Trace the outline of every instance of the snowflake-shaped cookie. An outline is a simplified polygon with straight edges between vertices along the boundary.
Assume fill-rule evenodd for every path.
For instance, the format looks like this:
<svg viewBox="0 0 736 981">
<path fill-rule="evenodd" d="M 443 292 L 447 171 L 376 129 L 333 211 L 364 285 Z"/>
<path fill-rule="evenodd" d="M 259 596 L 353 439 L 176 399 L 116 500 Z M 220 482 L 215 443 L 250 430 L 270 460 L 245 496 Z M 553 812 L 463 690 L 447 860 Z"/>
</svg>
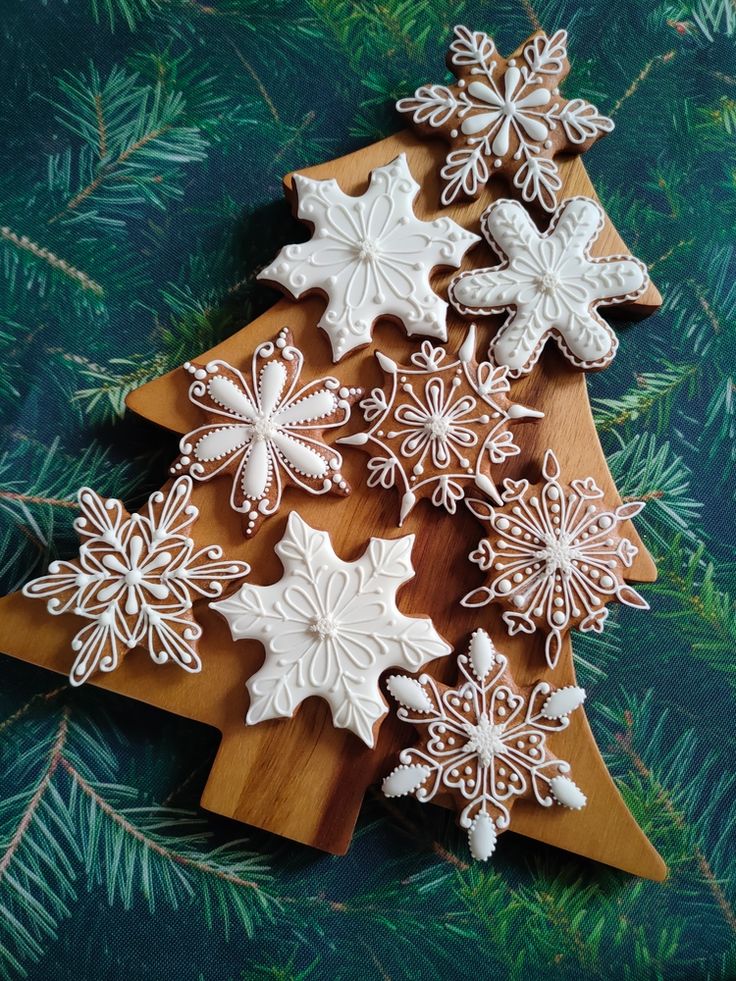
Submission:
<svg viewBox="0 0 736 981">
<path fill-rule="evenodd" d="M 275 341 L 258 345 L 253 355 L 250 379 L 224 361 L 184 365 L 195 378 L 189 390 L 189 399 L 205 413 L 208 422 L 181 438 L 180 455 L 172 466 L 171 474 L 185 472 L 200 482 L 225 473 L 232 481 L 230 506 L 242 514 L 245 533 L 252 536 L 263 520 L 278 511 L 284 486 L 289 484 L 316 495 L 332 492 L 344 496 L 351 490 L 341 473 L 342 456 L 324 442 L 323 431 L 344 425 L 350 415 L 350 405 L 360 397 L 361 389 L 344 387 L 335 377 L 322 378 L 298 388 L 304 357 L 292 343 L 291 331 L 283 329 Z"/>
<path fill-rule="evenodd" d="M 298 217 L 313 225 L 313 236 L 307 243 L 285 246 L 271 265 L 262 271 L 258 278 L 281 287 L 296 299 L 314 291 L 326 295 L 328 303 L 319 324 L 329 336 L 334 362 L 371 340 L 373 323 L 382 316 L 400 321 L 409 336 L 420 335 L 446 340 L 447 303 L 433 291 L 428 278 L 435 267 L 459 267 L 465 252 L 480 239 L 446 216 L 423 222 L 415 216 L 412 204 L 420 188 L 410 172 L 404 153 L 371 173 L 368 190 L 358 198 L 345 194 L 334 179 L 317 181 L 296 174 L 294 179 L 298 202 Z"/>
<path fill-rule="evenodd" d="M 29 582 L 22 590 L 27 597 L 47 599 L 47 611 L 55 615 L 71 612 L 87 622 L 71 643 L 77 657 L 70 672 L 70 683 L 78 687 L 96 672 L 114 671 L 132 648 L 145 648 L 156 665 L 172 661 L 188 672 L 198 672 L 202 669 L 196 643 L 203 632 L 193 617 L 192 606 L 197 597 L 213 598 L 222 595 L 226 583 L 246 576 L 250 567 L 241 561 L 222 561 L 222 548 L 212 544 L 195 551 L 190 531 L 200 512 L 190 502 L 193 482 L 185 476 L 174 481 L 167 491 L 155 491 L 144 510 L 130 516 L 118 499 L 102 499 L 92 490 L 84 487 L 77 493 L 81 514 L 74 522 L 81 541 L 78 560 L 52 562 L 47 575 Z"/>
<path fill-rule="evenodd" d="M 472 511 L 491 529 L 469 558 L 489 575 L 489 583 L 467 594 L 461 602 L 466 607 L 480 607 L 494 601 L 504 607 L 503 619 L 510 634 L 533 633 L 538 629 L 547 633 L 545 651 L 549 667 L 556 667 L 564 634 L 571 628 L 601 633 L 608 614 L 606 604 L 614 599 L 633 607 L 649 609 L 643 597 L 624 581 L 625 570 L 630 568 L 638 550 L 618 529 L 621 523 L 634 517 L 644 506 L 643 502 L 627 502 L 610 511 L 591 502 L 602 500 L 603 492 L 591 477 L 573 480 L 567 489 L 559 483 L 560 467 L 554 452 L 548 450 L 543 461 L 544 484 L 532 486 L 526 481 L 504 480 L 503 505 L 497 509 L 480 500 L 468 501 Z"/>
<path fill-rule="evenodd" d="M 368 486 L 398 487 L 401 493 L 399 524 L 403 522 L 419 498 L 431 496 L 432 503 L 454 515 L 458 501 L 464 498 L 469 485 L 502 502 L 491 476 L 491 468 L 520 452 L 508 427 L 514 421 L 543 417 L 543 413 L 512 403 L 507 395 L 510 388 L 506 368 L 475 360 L 475 329 L 472 325 L 456 359 L 448 358 L 445 350 L 424 341 L 420 351 L 411 355 L 411 367 L 401 367 L 380 352 L 375 355 L 389 380 L 389 392 L 376 388 L 360 404 L 370 430 L 340 439 L 339 443 L 365 447 L 370 453 Z"/>
<path fill-rule="evenodd" d="M 253 638 L 261 642 L 266 650 L 265 664 L 249 680 L 250 705 L 245 722 L 252 724 L 276 717 L 291 717 L 306 697 L 319 696 L 329 702 L 335 727 L 350 729 L 372 748 L 377 727 L 388 708 L 378 688 L 379 675 L 389 667 L 400 666 L 412 671 L 452 650 L 435 630 L 430 619 L 405 617 L 396 606 L 396 593 L 414 574 L 411 558 L 414 535 L 391 540 L 373 538 L 359 560 L 346 563 L 335 554 L 327 533 L 313 529 L 292 511 L 284 536 L 275 550 L 285 568 L 281 581 L 269 586 L 248 586 L 224 601 L 210 605 L 227 619 L 234 640 Z"/>
<path fill-rule="evenodd" d="M 600 114 L 595 106 L 581 99 L 565 100 L 557 88 L 569 72 L 566 31 L 562 30 L 549 37 L 540 30 L 527 39 L 508 60 L 500 57 L 489 35 L 456 25 L 447 64 L 458 79 L 457 85 L 423 85 L 412 98 L 400 99 L 396 108 L 409 115 L 415 127 L 432 138 L 441 135 L 452 145 L 440 174 L 445 182 L 441 203 L 448 205 L 458 197 L 475 198 L 495 172 L 504 174 L 519 189 L 525 202 L 537 202 L 548 211 L 554 210 L 561 181 L 553 157 L 559 153 L 582 152 L 615 126 L 610 119 Z"/>
<path fill-rule="evenodd" d="M 389 677 L 387 687 L 400 706 L 397 714 L 401 720 L 412 723 L 420 732 L 420 743 L 399 753 L 400 764 L 383 780 L 382 790 L 388 798 L 412 794 L 421 802 L 432 800 L 436 795 L 450 795 L 459 814 L 459 826 L 468 830 L 469 847 L 474 859 L 487 860 L 495 849 L 498 833 L 510 827 L 512 805 L 520 798 L 534 798 L 543 808 L 557 803 L 577 811 L 586 804 L 586 797 L 568 775 L 570 764 L 554 756 L 547 744 L 548 735 L 568 728 L 570 713 L 584 703 L 585 691 L 575 686 L 554 690 L 545 681 L 521 690 L 513 682 L 506 657 L 497 652 L 487 632 L 478 628 L 471 637 L 468 654 L 457 657 L 461 680 L 455 688 L 444 685 L 425 674 L 417 680 L 401 675 Z"/>
<path fill-rule="evenodd" d="M 471 316 L 511 312 L 489 347 L 491 356 L 500 364 L 507 365 L 512 378 L 528 373 L 537 361 L 548 337 L 554 337 L 561 351 L 574 366 L 587 370 L 604 368 L 611 362 L 619 345 L 615 334 L 597 312 L 597 307 L 633 301 L 646 290 L 649 280 L 645 265 L 627 254 L 591 258 L 590 250 L 604 226 L 604 213 L 594 200 L 580 196 L 561 203 L 545 233 L 540 233 L 520 203 L 505 199 L 494 202 L 480 219 L 484 236 L 503 262 L 500 266 L 469 271 L 454 277 L 448 292 L 452 303 L 460 313 Z"/>
</svg>

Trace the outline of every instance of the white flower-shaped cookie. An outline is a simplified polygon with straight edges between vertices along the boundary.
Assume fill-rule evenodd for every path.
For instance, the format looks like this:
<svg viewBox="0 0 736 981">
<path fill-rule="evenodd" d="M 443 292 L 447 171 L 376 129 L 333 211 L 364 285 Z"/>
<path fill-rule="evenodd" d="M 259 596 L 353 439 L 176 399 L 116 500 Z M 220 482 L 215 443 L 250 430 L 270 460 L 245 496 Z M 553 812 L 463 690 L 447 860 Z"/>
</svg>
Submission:
<svg viewBox="0 0 736 981">
<path fill-rule="evenodd" d="M 481 219 L 483 234 L 504 263 L 500 266 L 464 272 L 453 279 L 448 294 L 457 311 L 469 316 L 488 315 L 511 311 L 489 348 L 495 363 L 507 366 L 512 378 L 528 373 L 537 361 L 548 337 L 554 337 L 560 349 L 574 366 L 588 370 L 607 367 L 619 346 L 615 334 L 597 312 L 597 307 L 633 301 L 648 287 L 648 274 L 643 262 L 630 256 L 617 255 L 592 258 L 589 252 L 603 228 L 604 216 L 601 208 L 593 199 L 578 197 L 567 200 L 558 208 L 546 233 L 539 232 L 521 203 L 505 199 L 493 202 Z"/>
<path fill-rule="evenodd" d="M 306 243 L 286 246 L 258 278 L 281 287 L 296 299 L 314 291 L 327 296 L 327 307 L 319 323 L 330 339 L 335 362 L 353 350 L 370 343 L 374 321 L 384 316 L 400 321 L 409 336 L 420 335 L 446 340 L 447 303 L 433 291 L 428 277 L 436 266 L 458 268 L 466 251 L 480 239 L 446 216 L 423 222 L 414 215 L 413 202 L 420 188 L 411 174 L 404 154 L 372 172 L 368 190 L 358 198 L 345 194 L 334 180 L 315 181 L 297 174 L 294 179 L 299 204 L 298 217 L 314 226 L 312 238 Z"/>
</svg>

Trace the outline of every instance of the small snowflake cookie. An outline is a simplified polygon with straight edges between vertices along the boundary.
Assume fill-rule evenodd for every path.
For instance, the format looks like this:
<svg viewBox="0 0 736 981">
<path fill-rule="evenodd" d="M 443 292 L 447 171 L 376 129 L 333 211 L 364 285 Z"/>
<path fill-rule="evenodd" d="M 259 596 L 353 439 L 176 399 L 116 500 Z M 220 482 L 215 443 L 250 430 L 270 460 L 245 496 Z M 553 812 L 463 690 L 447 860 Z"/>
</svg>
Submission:
<svg viewBox="0 0 736 981">
<path fill-rule="evenodd" d="M 264 665 L 247 681 L 251 700 L 245 723 L 252 724 L 278 717 L 291 717 L 305 699 L 316 695 L 329 702 L 335 727 L 350 729 L 372 748 L 379 723 L 388 710 L 378 687 L 379 676 L 388 668 L 397 665 L 413 672 L 433 659 L 447 655 L 451 649 L 435 630 L 430 619 L 406 617 L 396 606 L 396 593 L 414 574 L 411 558 L 414 535 L 391 540 L 373 538 L 359 560 L 346 563 L 335 554 L 328 533 L 310 528 L 296 512 L 290 513 L 285 534 L 275 550 L 285 568 L 281 581 L 269 586 L 248 586 L 224 601 L 210 605 L 227 619 L 234 640 L 255 638 L 266 648 Z"/>
<path fill-rule="evenodd" d="M 200 482 L 225 474 L 231 479 L 230 506 L 242 514 L 245 533 L 252 536 L 263 520 L 278 511 L 284 487 L 289 484 L 313 494 L 348 494 L 350 489 L 341 473 L 342 455 L 324 442 L 323 431 L 342 426 L 349 418 L 351 404 L 361 396 L 361 389 L 344 387 L 335 377 L 322 378 L 298 388 L 304 359 L 300 350 L 293 346 L 290 330 L 282 329 L 275 341 L 259 344 L 253 355 L 250 380 L 228 363 L 216 360 L 204 365 L 187 363 L 184 367 L 195 379 L 189 390 L 189 399 L 204 412 L 208 422 L 181 438 L 180 455 L 171 467 L 171 474 L 185 472 Z"/>
<path fill-rule="evenodd" d="M 556 803 L 577 811 L 587 804 L 585 795 L 569 777 L 570 763 L 556 757 L 546 744 L 550 735 L 568 728 L 570 714 L 584 703 L 585 691 L 575 686 L 553 689 L 545 681 L 523 689 L 514 684 L 506 657 L 497 652 L 489 635 L 480 628 L 471 637 L 468 654 L 457 657 L 461 680 L 454 688 L 442 684 L 425 674 L 417 680 L 403 675 L 389 677 L 387 687 L 400 706 L 397 717 L 416 726 L 420 736 L 417 744 L 400 752 L 399 765 L 383 780 L 382 791 L 388 798 L 413 794 L 421 803 L 449 794 L 459 814 L 459 825 L 468 831 L 470 853 L 476 860 L 487 860 L 495 850 L 498 833 L 510 828 L 512 805 L 521 798 L 533 799 L 545 809 Z"/>
<path fill-rule="evenodd" d="M 118 499 L 103 499 L 87 487 L 77 493 L 81 515 L 74 522 L 81 543 L 77 560 L 54 562 L 49 566 L 49 574 L 30 582 L 22 589 L 25 597 L 46 599 L 48 612 L 55 615 L 71 612 L 86 622 L 71 643 L 76 656 L 70 675 L 71 685 L 79 686 L 95 673 L 115 671 L 130 650 L 143 647 L 157 665 L 171 661 L 191 674 L 202 670 L 196 644 L 202 633 L 191 611 L 196 598 L 221 596 L 227 583 L 247 576 L 250 567 L 244 562 L 222 560 L 222 550 L 217 544 L 195 549 L 190 533 L 199 511 L 191 502 L 192 480 L 181 476 L 166 490 L 154 492 L 143 511 L 130 516 Z"/>
<path fill-rule="evenodd" d="M 494 173 L 503 174 L 520 192 L 525 201 L 538 203 L 549 212 L 555 209 L 561 181 L 554 158 L 557 154 L 587 151 L 600 136 L 612 130 L 615 124 L 582 98 L 567 100 L 560 95 L 559 86 L 568 74 L 567 32 L 562 30 L 549 37 L 540 30 L 527 39 L 508 60 L 501 57 L 489 35 L 456 26 L 447 61 L 458 82 L 453 86 L 434 84 L 420 86 L 413 97 L 398 101 L 398 110 L 409 115 L 415 127 L 430 137 L 443 136 L 451 145 L 440 175 L 445 180 L 441 203 L 448 205 L 457 198 L 475 198 Z"/>
<path fill-rule="evenodd" d="M 490 345 L 490 354 L 499 364 L 506 365 L 512 378 L 528 373 L 535 365 L 548 338 L 553 336 L 563 354 L 576 367 L 588 370 L 605 368 L 612 360 L 619 344 L 615 334 L 597 312 L 597 307 L 633 301 L 645 291 L 649 282 L 646 265 L 629 255 L 611 255 L 591 259 L 590 250 L 604 226 L 604 215 L 599 203 L 583 196 L 565 200 L 554 214 L 547 231 L 541 234 L 521 204 L 505 199 L 494 202 L 483 215 L 481 222 L 484 237 L 503 261 L 500 266 L 469 271 L 456 276 L 450 284 L 449 297 L 454 307 L 462 314 L 470 316 L 510 313 Z"/>
<path fill-rule="evenodd" d="M 401 493 L 399 520 L 400 526 L 420 498 L 431 496 L 432 503 L 454 514 L 468 487 L 479 490 L 501 503 L 490 469 L 520 452 L 508 427 L 514 422 L 543 417 L 543 413 L 510 402 L 507 369 L 486 361 L 479 364 L 475 362 L 475 328 L 472 324 L 456 359 L 447 356 L 445 349 L 423 342 L 420 351 L 411 355 L 411 367 L 400 367 L 379 351 L 376 356 L 389 381 L 388 392 L 376 387 L 360 405 L 370 429 L 339 440 L 342 444 L 362 446 L 370 453 L 368 486 L 397 487 Z"/>
<path fill-rule="evenodd" d="M 503 619 L 511 636 L 521 631 L 530 634 L 540 630 L 546 633 L 545 657 L 551 669 L 557 665 L 564 634 L 572 628 L 601 633 L 608 614 L 606 604 L 614 599 L 633 607 L 649 609 L 643 597 L 624 581 L 625 571 L 630 568 L 639 549 L 618 531 L 620 524 L 641 512 L 644 502 L 628 502 L 610 510 L 598 506 L 604 494 L 592 478 L 576 479 L 566 488 L 559 482 L 560 468 L 554 452 L 547 450 L 543 467 L 544 483 L 532 487 L 527 481 L 504 480 L 503 504 L 496 508 L 476 499 L 468 502 L 473 513 L 489 526 L 489 533 L 469 556 L 488 576 L 488 584 L 468 593 L 461 602 L 465 607 L 479 607 L 494 602 L 504 608 Z"/>
<path fill-rule="evenodd" d="M 409 336 L 420 335 L 446 340 L 447 303 L 432 290 L 429 276 L 436 266 L 458 268 L 467 250 L 481 239 L 446 216 L 423 222 L 414 215 L 413 202 L 420 190 L 403 155 L 372 172 L 367 192 L 357 198 L 344 193 L 334 179 L 316 181 L 297 174 L 293 179 L 298 200 L 298 217 L 313 226 L 313 236 L 307 243 L 285 246 L 272 264 L 261 272 L 258 278 L 280 287 L 297 300 L 309 292 L 325 295 L 328 305 L 318 325 L 328 334 L 335 363 L 356 348 L 370 344 L 374 322 L 383 317 L 400 321 Z"/>
</svg>

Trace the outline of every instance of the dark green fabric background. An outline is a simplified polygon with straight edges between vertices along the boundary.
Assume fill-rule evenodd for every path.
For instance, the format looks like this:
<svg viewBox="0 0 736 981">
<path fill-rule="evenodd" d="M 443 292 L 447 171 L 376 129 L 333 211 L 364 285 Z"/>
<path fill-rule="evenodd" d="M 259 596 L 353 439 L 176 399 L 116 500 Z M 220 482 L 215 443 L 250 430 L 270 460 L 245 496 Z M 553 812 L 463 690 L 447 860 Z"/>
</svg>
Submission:
<svg viewBox="0 0 736 981">
<path fill-rule="evenodd" d="M 5 591 L 17 588 L 56 554 L 73 554 L 73 494 L 83 482 L 135 505 L 163 481 L 175 441 L 120 412 L 125 391 L 200 352 L 244 324 L 273 301 L 253 275 L 297 231 L 280 196 L 282 173 L 344 153 L 399 128 L 392 102 L 425 81 L 442 81 L 444 52 L 455 21 L 494 32 L 502 51 L 511 49 L 536 26 L 570 28 L 573 67 L 566 94 L 588 97 L 615 119 L 616 129 L 585 160 L 606 207 L 633 252 L 647 262 L 666 299 L 661 313 L 622 334 L 613 367 L 589 378 L 596 419 L 621 493 L 650 501 L 638 524 L 660 567 L 660 582 L 643 590 L 654 609 L 648 617 L 617 608 L 603 638 L 576 638 L 576 654 L 597 738 L 630 806 L 672 869 L 666 885 L 643 882 L 507 834 L 488 867 L 471 864 L 461 835 L 443 810 L 368 797 L 349 856 L 335 859 L 197 811 L 197 802 L 216 744 L 211 732 L 93 690 L 72 693 L 59 679 L 0 656 L 0 976 L 103 981 L 107 979 L 498 978 L 726 979 L 736 977 L 734 734 L 736 615 L 734 496 L 736 449 L 734 220 L 736 216 L 736 10 L 732 0 L 665 3 L 539 0 L 487 4 L 425 0 L 8 0 L 1 4 L 0 113 L 3 153 L 0 198 L 0 577 Z"/>
</svg>

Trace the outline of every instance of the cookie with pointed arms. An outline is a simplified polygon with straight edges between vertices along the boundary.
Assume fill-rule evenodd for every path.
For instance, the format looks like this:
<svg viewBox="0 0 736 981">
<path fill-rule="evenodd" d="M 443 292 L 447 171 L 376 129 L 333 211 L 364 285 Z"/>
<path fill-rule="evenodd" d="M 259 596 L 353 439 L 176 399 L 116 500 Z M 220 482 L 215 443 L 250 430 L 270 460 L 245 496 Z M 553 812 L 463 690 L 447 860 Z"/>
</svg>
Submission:
<svg viewBox="0 0 736 981">
<path fill-rule="evenodd" d="M 457 79 L 456 85 L 423 84 L 412 97 L 400 100 L 396 105 L 426 137 L 443 137 L 451 146 L 441 173 L 444 183 L 441 203 L 448 205 L 458 198 L 475 198 L 495 175 L 503 174 L 525 201 L 541 205 L 546 211 L 554 211 L 562 184 L 554 158 L 559 153 L 579 153 L 589 149 L 598 138 L 614 128 L 612 120 L 602 115 L 595 106 L 579 98 L 568 100 L 560 94 L 559 86 L 568 74 L 567 31 L 560 30 L 550 37 L 540 30 L 531 36 L 506 60 L 498 52 L 491 36 L 457 25 L 448 56 L 448 66 Z"/>
<path fill-rule="evenodd" d="M 545 456 L 541 484 L 532 487 L 527 480 L 504 480 L 501 506 L 495 507 L 478 500 L 468 501 L 470 509 L 489 529 L 469 558 L 487 574 L 487 584 L 466 594 L 461 605 L 477 608 L 494 602 L 504 609 L 502 616 L 510 635 L 540 631 L 546 634 L 545 656 L 551 669 L 557 665 L 564 635 L 572 628 L 601 633 L 608 615 L 607 604 L 614 600 L 630 606 L 648 610 L 647 601 L 624 580 L 637 554 L 637 547 L 620 532 L 620 524 L 641 512 L 644 502 L 628 502 L 611 509 L 601 505 L 603 492 L 591 477 L 572 480 L 567 487 L 560 482 L 560 465 L 554 453 L 549 449 Z"/>
<path fill-rule="evenodd" d="M 355 349 L 370 343 L 374 321 L 384 317 L 400 322 L 407 334 L 446 340 L 447 303 L 431 288 L 430 275 L 436 267 L 459 267 L 466 251 L 480 239 L 445 215 L 425 222 L 415 216 L 412 205 L 420 189 L 410 172 L 405 154 L 372 171 L 367 191 L 358 197 L 345 194 L 334 179 L 316 181 L 297 174 L 294 179 L 299 218 L 313 226 L 313 237 L 306 243 L 285 246 L 272 264 L 263 270 L 258 277 L 279 287 L 296 299 L 315 292 L 327 298 L 327 307 L 318 324 L 328 335 L 335 363 Z"/>
<path fill-rule="evenodd" d="M 401 525 L 420 497 L 430 497 L 433 504 L 453 514 L 470 489 L 478 490 L 501 503 L 492 475 L 493 468 L 520 452 L 510 428 L 514 423 L 543 417 L 543 413 L 510 401 L 507 369 L 487 361 L 475 362 L 475 328 L 473 324 L 456 357 L 448 356 L 446 350 L 424 341 L 420 350 L 411 355 L 411 366 L 400 366 L 378 351 L 376 356 L 387 378 L 387 390 L 376 388 L 360 404 L 369 429 L 339 440 L 343 444 L 363 447 L 370 453 L 368 487 L 397 488 L 401 494 L 399 520 Z"/>
<path fill-rule="evenodd" d="M 74 523 L 81 542 L 77 559 L 52 562 L 47 575 L 28 582 L 22 591 L 27 597 L 45 599 L 49 613 L 56 615 L 72 612 L 84 622 L 71 644 L 75 657 L 69 683 L 78 687 L 97 672 L 113 672 L 133 648 L 144 648 L 155 664 L 174 663 L 191 674 L 202 670 L 196 644 L 202 632 L 191 610 L 196 599 L 222 596 L 229 582 L 243 578 L 250 571 L 247 563 L 223 559 L 221 547 L 211 544 L 196 550 L 190 533 L 200 511 L 191 503 L 192 480 L 181 476 L 166 489 L 154 492 L 143 510 L 130 516 L 118 499 L 102 499 L 90 488 L 81 488 L 78 497 L 81 514 Z"/>
</svg>

